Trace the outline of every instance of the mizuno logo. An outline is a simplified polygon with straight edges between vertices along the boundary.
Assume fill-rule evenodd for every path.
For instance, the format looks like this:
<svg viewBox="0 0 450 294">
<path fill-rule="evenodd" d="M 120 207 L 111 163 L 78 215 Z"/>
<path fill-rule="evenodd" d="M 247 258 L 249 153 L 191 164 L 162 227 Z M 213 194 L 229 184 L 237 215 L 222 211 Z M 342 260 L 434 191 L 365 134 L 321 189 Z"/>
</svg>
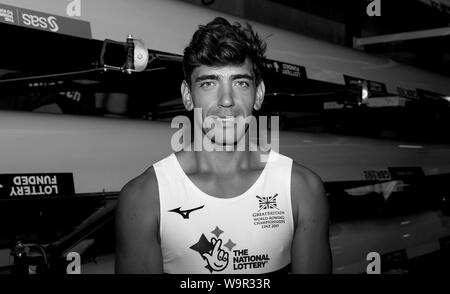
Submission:
<svg viewBox="0 0 450 294">
<path fill-rule="evenodd" d="M 189 217 L 190 213 L 196 210 L 202 209 L 204 206 L 203 204 L 202 206 L 187 210 L 181 210 L 181 207 L 176 208 L 168 211 L 170 212 L 174 212 L 179 214 L 185 219 L 189 219 Z"/>
</svg>

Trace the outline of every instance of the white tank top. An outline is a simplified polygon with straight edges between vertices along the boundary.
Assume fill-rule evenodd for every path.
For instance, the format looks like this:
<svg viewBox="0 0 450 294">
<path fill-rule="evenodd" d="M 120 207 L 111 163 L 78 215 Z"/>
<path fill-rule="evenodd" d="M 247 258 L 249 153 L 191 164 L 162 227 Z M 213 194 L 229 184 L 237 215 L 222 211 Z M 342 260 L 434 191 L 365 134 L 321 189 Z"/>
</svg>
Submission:
<svg viewBox="0 0 450 294">
<path fill-rule="evenodd" d="M 293 220 L 291 204 L 291 177 L 292 159 L 282 155 L 272 150 L 262 172 L 254 184 L 244 193 L 232 198 L 217 198 L 203 192 L 186 176 L 174 153 L 154 164 L 159 189 L 160 211 L 160 233 L 164 272 L 175 274 L 205 274 L 209 273 L 242 274 L 269 273 L 289 268 L 291 257 L 291 244 L 293 237 Z"/>
</svg>

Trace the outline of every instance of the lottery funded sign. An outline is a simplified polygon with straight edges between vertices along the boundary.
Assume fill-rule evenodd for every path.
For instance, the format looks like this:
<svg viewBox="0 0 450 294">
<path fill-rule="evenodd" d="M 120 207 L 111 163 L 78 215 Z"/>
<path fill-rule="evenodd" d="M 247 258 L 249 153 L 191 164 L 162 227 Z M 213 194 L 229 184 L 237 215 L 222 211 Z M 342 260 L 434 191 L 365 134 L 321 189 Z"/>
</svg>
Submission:
<svg viewBox="0 0 450 294">
<path fill-rule="evenodd" d="M 32 197 L 55 196 L 70 195 L 74 195 L 74 188 L 73 173 L 47 173 L 45 174 L 0 174 L 0 198 L 9 198 Z"/>
</svg>

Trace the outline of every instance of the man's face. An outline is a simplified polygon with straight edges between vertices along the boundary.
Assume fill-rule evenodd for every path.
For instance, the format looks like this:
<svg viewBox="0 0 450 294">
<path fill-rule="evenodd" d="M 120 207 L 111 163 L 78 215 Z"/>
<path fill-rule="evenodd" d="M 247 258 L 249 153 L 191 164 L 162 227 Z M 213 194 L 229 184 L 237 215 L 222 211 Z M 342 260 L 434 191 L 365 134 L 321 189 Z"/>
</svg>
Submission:
<svg viewBox="0 0 450 294">
<path fill-rule="evenodd" d="M 261 106 L 264 95 L 264 85 L 262 81 L 259 85 L 255 85 L 255 76 L 253 71 L 251 62 L 247 59 L 242 65 L 229 65 L 216 67 L 212 67 L 203 65 L 195 68 L 191 76 L 191 85 L 190 89 L 185 81 L 182 86 L 183 100 L 186 107 L 190 111 L 193 107 L 202 109 L 202 118 L 195 118 L 196 127 L 201 127 L 210 140 L 221 145 L 232 145 L 241 140 L 245 134 L 246 128 L 245 129 L 244 119 L 251 115 L 254 109 L 258 110 Z M 212 122 L 211 128 L 203 128 L 201 124 L 209 117 Z M 188 103 L 192 101 L 192 105 Z M 210 132 L 213 128 L 214 132 Z"/>
</svg>

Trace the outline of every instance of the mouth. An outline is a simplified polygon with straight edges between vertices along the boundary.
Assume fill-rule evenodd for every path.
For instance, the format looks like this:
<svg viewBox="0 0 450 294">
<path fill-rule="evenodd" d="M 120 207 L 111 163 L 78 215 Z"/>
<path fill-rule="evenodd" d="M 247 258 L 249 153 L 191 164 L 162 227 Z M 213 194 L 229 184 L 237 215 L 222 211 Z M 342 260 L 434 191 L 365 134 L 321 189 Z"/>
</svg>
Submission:
<svg viewBox="0 0 450 294">
<path fill-rule="evenodd" d="M 220 122 L 225 123 L 231 123 L 236 121 L 236 117 L 232 116 L 225 116 L 223 117 L 215 117 L 214 119 Z"/>
<path fill-rule="evenodd" d="M 214 121 L 216 122 L 219 127 L 227 128 L 234 127 L 235 124 L 237 120 L 238 119 L 232 116 L 227 116 L 225 117 L 214 117 Z"/>
</svg>

